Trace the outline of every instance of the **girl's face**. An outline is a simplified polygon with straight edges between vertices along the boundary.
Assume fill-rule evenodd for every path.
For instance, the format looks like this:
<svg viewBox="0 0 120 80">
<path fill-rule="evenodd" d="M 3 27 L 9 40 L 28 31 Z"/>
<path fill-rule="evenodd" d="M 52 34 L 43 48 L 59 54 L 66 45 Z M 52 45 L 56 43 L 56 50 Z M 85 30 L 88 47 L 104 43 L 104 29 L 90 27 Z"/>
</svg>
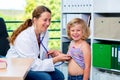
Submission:
<svg viewBox="0 0 120 80">
<path fill-rule="evenodd" d="M 75 26 L 71 27 L 70 30 L 70 35 L 73 40 L 77 41 L 81 39 L 82 37 L 82 28 L 80 24 L 75 24 Z"/>
<path fill-rule="evenodd" d="M 51 14 L 48 12 L 43 12 L 39 18 L 37 19 L 35 19 L 35 26 L 37 33 L 45 32 L 49 26 L 51 21 Z"/>
</svg>

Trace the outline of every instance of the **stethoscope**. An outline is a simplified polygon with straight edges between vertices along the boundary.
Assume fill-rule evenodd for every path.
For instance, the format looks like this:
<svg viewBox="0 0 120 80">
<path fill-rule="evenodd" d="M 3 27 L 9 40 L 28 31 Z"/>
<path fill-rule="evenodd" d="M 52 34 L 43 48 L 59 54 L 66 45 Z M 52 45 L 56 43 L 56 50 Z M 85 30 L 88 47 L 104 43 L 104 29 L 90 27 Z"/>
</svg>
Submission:
<svg viewBox="0 0 120 80">
<path fill-rule="evenodd" d="M 38 39 L 40 39 L 40 45 L 42 45 L 42 46 L 46 52 L 47 54 L 48 52 L 48 51 L 46 47 L 44 46 L 43 41 L 43 40 L 46 34 L 46 32 L 44 32 L 43 34 L 42 32 L 42 37 Z M 59 62 L 59 64 L 55 64 L 55 66 L 59 66 L 63 64 L 65 62 Z M 49 59 L 49 54 L 48 57 Z M 39 35 L 39 37 L 40 37 L 40 36 Z"/>
</svg>

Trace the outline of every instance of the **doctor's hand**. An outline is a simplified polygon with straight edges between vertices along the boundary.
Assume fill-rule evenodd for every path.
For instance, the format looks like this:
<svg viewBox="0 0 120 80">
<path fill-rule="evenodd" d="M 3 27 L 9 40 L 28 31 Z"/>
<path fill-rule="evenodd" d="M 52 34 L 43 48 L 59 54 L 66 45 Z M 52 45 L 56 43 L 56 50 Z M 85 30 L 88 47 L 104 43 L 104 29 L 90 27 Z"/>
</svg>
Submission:
<svg viewBox="0 0 120 80">
<path fill-rule="evenodd" d="M 66 54 L 61 54 L 63 53 L 59 54 L 59 55 L 54 57 L 53 59 L 53 63 L 59 62 L 62 61 L 67 61 L 71 59 L 70 55 Z"/>
<path fill-rule="evenodd" d="M 53 57 L 57 56 L 62 53 L 63 52 L 61 52 L 57 50 L 49 50 L 48 53 L 48 55 L 51 55 Z"/>
</svg>

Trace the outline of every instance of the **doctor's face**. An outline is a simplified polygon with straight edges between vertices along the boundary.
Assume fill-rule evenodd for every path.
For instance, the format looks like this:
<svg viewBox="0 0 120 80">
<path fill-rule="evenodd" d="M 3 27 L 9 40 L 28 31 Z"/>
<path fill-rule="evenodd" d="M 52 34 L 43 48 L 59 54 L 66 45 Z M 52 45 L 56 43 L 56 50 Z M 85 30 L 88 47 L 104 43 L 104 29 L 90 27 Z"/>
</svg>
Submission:
<svg viewBox="0 0 120 80">
<path fill-rule="evenodd" d="M 38 19 L 35 19 L 35 25 L 37 33 L 45 32 L 49 26 L 51 21 L 51 13 L 47 12 L 43 12 Z"/>
</svg>

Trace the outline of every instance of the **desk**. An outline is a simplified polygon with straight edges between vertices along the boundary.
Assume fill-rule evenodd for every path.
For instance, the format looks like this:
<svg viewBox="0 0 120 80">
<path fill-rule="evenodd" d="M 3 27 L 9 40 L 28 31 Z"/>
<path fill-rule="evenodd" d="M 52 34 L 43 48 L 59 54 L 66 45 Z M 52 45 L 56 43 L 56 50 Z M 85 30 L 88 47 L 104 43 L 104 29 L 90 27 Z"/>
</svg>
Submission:
<svg viewBox="0 0 120 80">
<path fill-rule="evenodd" d="M 29 58 L 11 58 L 11 59 L 0 58 L 1 59 L 3 60 L 4 59 L 7 61 L 7 69 L 0 69 L 0 80 L 24 80 L 28 71 L 30 68 L 30 66 L 33 61 L 33 59 Z"/>
</svg>

